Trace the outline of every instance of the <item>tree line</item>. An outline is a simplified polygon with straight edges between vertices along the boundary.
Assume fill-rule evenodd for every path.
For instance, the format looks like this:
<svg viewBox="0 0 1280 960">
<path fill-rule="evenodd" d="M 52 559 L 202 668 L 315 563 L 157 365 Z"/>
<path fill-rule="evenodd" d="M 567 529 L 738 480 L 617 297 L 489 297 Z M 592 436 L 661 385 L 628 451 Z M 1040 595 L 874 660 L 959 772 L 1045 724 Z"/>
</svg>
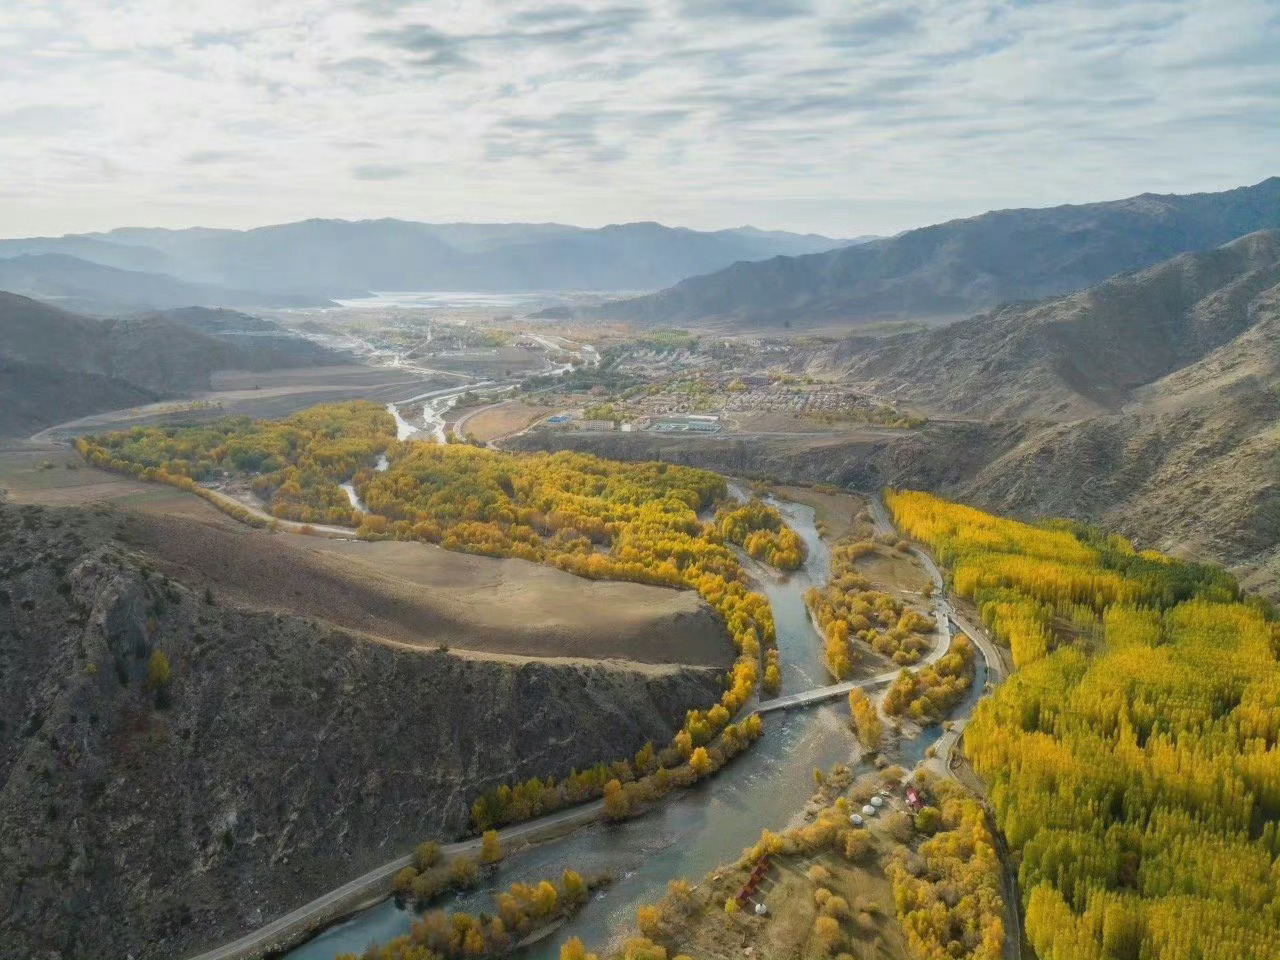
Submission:
<svg viewBox="0 0 1280 960">
<path fill-rule="evenodd" d="M 1068 523 L 1022 524 L 918 493 L 891 493 L 885 498 L 901 529 L 929 544 L 950 565 L 956 592 L 973 599 L 998 636 L 1023 638 L 1017 673 L 978 706 L 966 732 L 966 751 L 986 781 L 999 825 L 1018 856 L 1028 938 L 1042 960 L 1280 958 L 1280 661 L 1280 630 L 1263 605 L 1243 598 L 1233 579 L 1222 570 L 1137 551 L 1125 539 Z"/>
<path fill-rule="evenodd" d="M 79 438 L 76 447 L 91 465 L 198 492 L 200 483 L 230 476 L 246 476 L 272 516 L 307 523 L 358 525 L 360 517 L 339 484 L 359 475 L 372 474 L 378 455 L 393 455 L 398 448 L 394 418 L 382 407 L 365 400 L 316 406 L 280 420 L 254 420 L 247 417 L 226 417 L 201 425 L 135 427 L 129 430 Z"/>
<path fill-rule="evenodd" d="M 459 911 L 432 910 L 411 924 L 410 932 L 385 943 L 371 945 L 360 956 L 353 953 L 339 954 L 337 960 L 484 960 L 508 955 L 520 941 L 534 932 L 560 923 L 580 910 L 588 901 L 591 890 L 606 882 L 604 877 L 585 879 L 576 871 L 565 870 L 558 882 L 544 880 L 536 884 L 514 883 L 505 891 L 493 897 L 493 913 L 476 915 Z"/>
<path fill-rule="evenodd" d="M 715 518 L 716 529 L 724 540 L 741 546 L 751 556 L 779 569 L 788 571 L 798 569 L 804 562 L 808 550 L 802 538 L 786 524 L 779 510 L 758 499 L 753 499 L 741 506 L 726 505 L 717 512 Z"/>
</svg>

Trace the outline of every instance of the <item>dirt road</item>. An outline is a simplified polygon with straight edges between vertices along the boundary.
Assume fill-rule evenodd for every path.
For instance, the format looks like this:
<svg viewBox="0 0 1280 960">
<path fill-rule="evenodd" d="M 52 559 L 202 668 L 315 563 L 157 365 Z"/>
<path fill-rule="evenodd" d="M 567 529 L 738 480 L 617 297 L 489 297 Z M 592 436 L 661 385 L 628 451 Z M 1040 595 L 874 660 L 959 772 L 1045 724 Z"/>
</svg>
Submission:
<svg viewBox="0 0 1280 960">
<path fill-rule="evenodd" d="M 189 958 L 189 960 L 247 960 L 287 949 L 329 924 L 374 899 L 379 899 L 390 893 L 392 880 L 396 872 L 413 863 L 413 854 L 407 854 L 381 866 L 232 942 Z M 591 822 L 599 818 L 603 812 L 603 801 L 597 800 L 501 830 L 499 836 L 504 846 Z M 481 840 L 477 838 L 441 847 L 445 858 L 479 852 Z"/>
</svg>

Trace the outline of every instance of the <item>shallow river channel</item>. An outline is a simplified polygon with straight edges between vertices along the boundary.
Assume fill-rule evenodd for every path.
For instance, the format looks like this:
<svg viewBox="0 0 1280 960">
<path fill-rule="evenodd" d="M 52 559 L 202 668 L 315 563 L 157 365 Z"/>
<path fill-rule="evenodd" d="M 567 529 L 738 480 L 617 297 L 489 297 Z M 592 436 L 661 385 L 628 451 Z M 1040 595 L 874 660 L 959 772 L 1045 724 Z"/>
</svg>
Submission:
<svg viewBox="0 0 1280 960">
<path fill-rule="evenodd" d="M 660 899 L 669 880 L 683 876 L 696 883 L 716 866 L 733 860 L 758 839 L 762 828 L 779 829 L 798 819 L 813 790 L 812 769 L 852 760 L 853 739 L 847 728 L 847 707 L 840 702 L 766 716 L 764 737 L 717 775 L 686 791 L 674 793 L 649 813 L 621 824 L 595 823 L 568 836 L 509 856 L 481 890 L 432 904 L 438 908 L 491 912 L 493 895 L 514 883 L 558 878 L 567 867 L 583 873 L 607 872 L 616 877 L 577 916 L 527 953 L 527 957 L 558 957 L 560 945 L 575 935 L 602 954 L 616 947 L 634 926 L 636 907 Z M 828 684 L 821 641 L 809 619 L 802 595 L 809 586 L 826 583 L 831 555 L 815 529 L 813 509 L 785 501 L 777 504 L 810 548 L 805 567 L 784 579 L 765 576 L 761 585 L 771 601 L 776 622 L 784 695 Z M 366 946 L 407 932 L 416 914 L 390 899 L 353 917 L 285 955 L 290 960 L 330 960 L 341 952 L 360 953 Z M 912 767 L 941 732 L 935 725 L 901 747 L 900 760 Z M 973 693 L 981 691 L 983 678 L 978 676 Z"/>
</svg>

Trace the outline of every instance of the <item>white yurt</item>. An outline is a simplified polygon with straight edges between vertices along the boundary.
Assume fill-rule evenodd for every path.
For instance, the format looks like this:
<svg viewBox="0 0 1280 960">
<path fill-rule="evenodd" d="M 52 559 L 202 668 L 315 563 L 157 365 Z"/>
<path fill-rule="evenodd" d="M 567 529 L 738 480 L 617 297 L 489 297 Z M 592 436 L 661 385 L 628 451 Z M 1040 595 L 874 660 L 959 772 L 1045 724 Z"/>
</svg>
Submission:
<svg viewBox="0 0 1280 960">
<path fill-rule="evenodd" d="M 862 814 L 867 817 L 873 817 L 876 813 L 876 808 L 868 804 L 863 806 L 862 810 Z"/>
<path fill-rule="evenodd" d="M 877 808 L 883 806 L 884 802 L 884 798 L 878 795 L 870 797 L 870 804 Z"/>
<path fill-rule="evenodd" d="M 859 814 L 854 814 L 849 817 L 851 825 L 857 827 L 861 827 L 864 823 L 864 818 Z"/>
</svg>

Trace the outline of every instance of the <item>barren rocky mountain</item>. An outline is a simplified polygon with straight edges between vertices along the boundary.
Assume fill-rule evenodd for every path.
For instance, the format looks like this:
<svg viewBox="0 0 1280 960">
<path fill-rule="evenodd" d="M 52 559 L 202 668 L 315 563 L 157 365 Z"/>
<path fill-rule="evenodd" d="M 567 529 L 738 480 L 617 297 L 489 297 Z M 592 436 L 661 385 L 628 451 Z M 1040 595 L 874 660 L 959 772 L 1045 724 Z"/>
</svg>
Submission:
<svg viewBox="0 0 1280 960">
<path fill-rule="evenodd" d="M 470 798 L 493 785 L 628 755 L 650 739 L 665 743 L 690 709 L 716 700 L 720 674 L 708 669 L 481 657 L 385 642 L 292 614 L 251 609 L 172 579 L 124 540 L 123 517 L 105 508 L 82 511 L 0 506 L 0 888 L 0 922 L 6 954 L 35 957 L 177 957 L 227 939 L 405 851 L 422 838 L 455 834 L 466 822 Z M 160 650 L 172 668 L 167 684 L 156 681 L 150 664 Z"/>
<path fill-rule="evenodd" d="M 1119 411 L 1135 389 L 1200 360 L 1271 314 L 1280 270 L 1280 231 L 1262 231 L 1204 253 L 1185 254 L 1138 273 L 1119 276 L 1082 292 L 1026 305 L 1009 306 L 935 331 L 896 337 L 870 348 L 861 340 L 820 355 L 814 365 L 874 392 L 954 415 L 986 418 L 1035 417 L 1063 420 Z"/>
<path fill-rule="evenodd" d="M 730 321 L 745 326 L 838 321 L 853 324 L 882 319 L 957 318 L 1010 301 L 1044 297 L 1089 287 L 1119 272 L 1142 269 L 1180 253 L 1211 249 L 1242 235 L 1276 226 L 1275 200 L 1280 180 L 1274 177 L 1255 185 L 1219 193 L 1187 195 L 1143 195 L 1117 201 L 1040 209 L 1003 210 L 915 230 L 894 237 L 823 253 L 736 264 L 715 274 L 690 278 L 660 293 L 606 305 L 598 311 L 603 316 L 640 323 L 689 325 L 706 320 Z"/>
</svg>

